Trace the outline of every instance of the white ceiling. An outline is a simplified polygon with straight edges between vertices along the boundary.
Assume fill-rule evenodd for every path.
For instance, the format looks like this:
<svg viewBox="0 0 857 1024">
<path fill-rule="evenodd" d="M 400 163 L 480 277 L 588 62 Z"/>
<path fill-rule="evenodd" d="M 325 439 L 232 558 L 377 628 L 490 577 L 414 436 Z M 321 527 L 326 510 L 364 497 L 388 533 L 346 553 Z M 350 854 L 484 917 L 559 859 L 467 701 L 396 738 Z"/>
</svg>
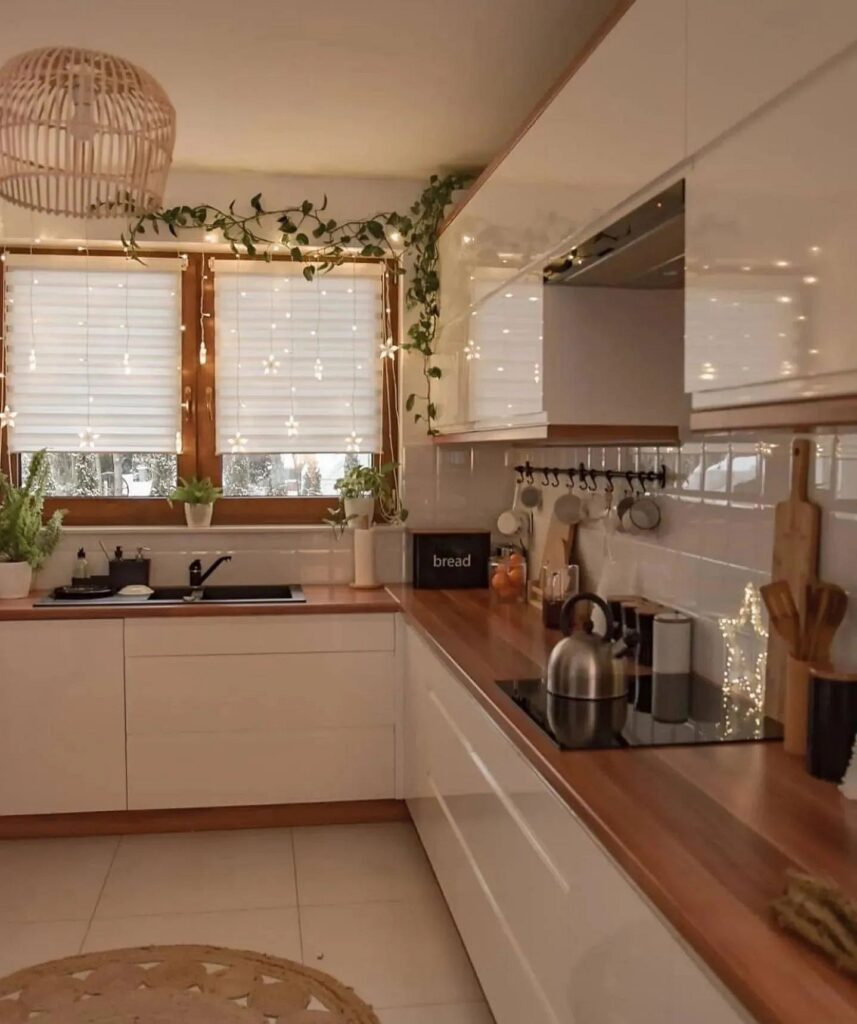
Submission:
<svg viewBox="0 0 857 1024">
<path fill-rule="evenodd" d="M 162 83 L 177 108 L 178 121 L 175 166 L 313 174 L 421 177 L 434 171 L 483 166 L 501 148 L 614 5 L 615 0 L 77 0 L 0 0 L 0 63 L 21 51 L 47 45 L 77 45 L 117 53 L 142 65 Z"/>
</svg>

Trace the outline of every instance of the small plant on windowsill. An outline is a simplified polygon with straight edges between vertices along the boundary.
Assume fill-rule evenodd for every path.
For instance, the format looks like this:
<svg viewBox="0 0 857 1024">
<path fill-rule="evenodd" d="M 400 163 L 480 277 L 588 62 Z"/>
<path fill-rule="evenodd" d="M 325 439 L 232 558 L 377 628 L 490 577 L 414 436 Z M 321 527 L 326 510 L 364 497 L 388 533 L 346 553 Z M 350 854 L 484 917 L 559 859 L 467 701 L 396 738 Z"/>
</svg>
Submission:
<svg viewBox="0 0 857 1024">
<path fill-rule="evenodd" d="M 397 464 L 392 462 L 378 466 L 352 466 L 335 484 L 339 499 L 339 506 L 328 510 L 331 517 L 325 521 L 339 535 L 359 518 L 365 516 L 369 527 L 373 524 L 376 504 L 384 521 L 392 523 L 402 523 L 407 519 L 408 511 L 402 507 L 395 485 Z"/>
<path fill-rule="evenodd" d="M 33 455 L 23 486 L 16 486 L 0 471 L 0 599 L 25 598 L 31 588 L 33 569 L 39 569 L 56 547 L 59 540 L 65 510 L 55 512 L 45 524 L 42 511 L 50 472 L 45 449 Z"/>
<path fill-rule="evenodd" d="M 214 504 L 222 495 L 222 490 L 214 485 L 209 477 L 201 479 L 194 477 L 189 480 L 180 477 L 179 485 L 172 491 L 167 500 L 172 508 L 174 502 L 183 502 L 186 522 L 189 527 L 206 528 L 211 526 Z"/>
</svg>

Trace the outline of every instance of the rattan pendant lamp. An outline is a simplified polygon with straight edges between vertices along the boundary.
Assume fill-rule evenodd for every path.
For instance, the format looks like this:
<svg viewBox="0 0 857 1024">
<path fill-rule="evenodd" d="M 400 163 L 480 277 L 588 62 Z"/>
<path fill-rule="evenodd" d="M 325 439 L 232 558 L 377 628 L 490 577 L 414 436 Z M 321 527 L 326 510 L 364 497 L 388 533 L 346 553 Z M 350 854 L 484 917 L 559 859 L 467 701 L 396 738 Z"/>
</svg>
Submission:
<svg viewBox="0 0 857 1024">
<path fill-rule="evenodd" d="M 130 212 L 145 212 L 161 205 L 175 140 L 175 111 L 166 93 L 152 76 L 125 59 L 97 51 L 62 47 L 33 50 L 10 59 L 0 70 L 0 198 L 32 210 L 81 218 L 116 216 L 107 204 L 120 203 Z"/>
</svg>

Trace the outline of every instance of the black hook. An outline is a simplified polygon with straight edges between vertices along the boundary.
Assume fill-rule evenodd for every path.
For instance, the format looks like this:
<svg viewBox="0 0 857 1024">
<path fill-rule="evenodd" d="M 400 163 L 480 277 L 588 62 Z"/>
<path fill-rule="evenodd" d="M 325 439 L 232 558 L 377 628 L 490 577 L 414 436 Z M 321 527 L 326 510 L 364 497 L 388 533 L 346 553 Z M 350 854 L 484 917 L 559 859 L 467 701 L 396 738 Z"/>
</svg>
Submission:
<svg viewBox="0 0 857 1024">
<path fill-rule="evenodd" d="M 635 491 L 633 480 L 633 475 L 632 471 L 626 471 L 625 476 L 629 490 L 629 495 L 632 497 Z"/>
<path fill-rule="evenodd" d="M 542 486 L 546 487 L 550 484 L 549 474 L 549 470 L 545 468 L 541 469 L 543 479 Z"/>
<path fill-rule="evenodd" d="M 591 491 L 595 489 L 592 485 L 588 478 L 589 469 L 581 462 L 579 469 L 581 490 Z"/>
<path fill-rule="evenodd" d="M 612 494 L 615 489 L 613 482 L 613 471 L 609 469 L 605 471 L 606 484 L 605 489 L 608 494 Z"/>
<path fill-rule="evenodd" d="M 559 470 L 556 468 L 551 468 L 549 471 L 554 478 L 551 483 L 551 487 L 558 487 L 560 483 L 559 478 Z"/>
<path fill-rule="evenodd" d="M 524 479 L 523 473 L 524 467 L 519 465 L 513 468 L 517 474 L 516 484 L 522 484 Z"/>
<path fill-rule="evenodd" d="M 576 469 L 570 468 L 566 470 L 569 480 L 568 488 L 573 489 L 574 487 L 574 481 L 576 473 Z"/>
<path fill-rule="evenodd" d="M 595 470 L 590 470 L 591 490 L 596 493 L 598 489 L 597 472 Z"/>
<path fill-rule="evenodd" d="M 533 474 L 532 467 L 527 459 L 525 466 L 525 476 L 528 484 L 532 485 L 533 481 Z"/>
</svg>

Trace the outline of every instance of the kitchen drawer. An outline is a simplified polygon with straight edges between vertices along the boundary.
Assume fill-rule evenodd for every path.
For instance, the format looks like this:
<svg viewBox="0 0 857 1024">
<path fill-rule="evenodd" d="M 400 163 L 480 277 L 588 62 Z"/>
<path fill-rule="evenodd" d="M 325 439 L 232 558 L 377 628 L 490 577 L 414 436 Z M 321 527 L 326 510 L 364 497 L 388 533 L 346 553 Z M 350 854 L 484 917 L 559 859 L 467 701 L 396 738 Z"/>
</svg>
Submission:
<svg viewBox="0 0 857 1024">
<path fill-rule="evenodd" d="M 303 729 L 295 732 L 261 731 L 135 736 L 128 736 L 128 807 L 134 809 L 221 806 L 382 799 L 395 797 L 395 729 L 391 726 L 346 729 Z"/>
<path fill-rule="evenodd" d="M 127 620 L 125 628 L 125 651 L 127 657 L 154 657 L 168 655 L 212 655 L 351 651 L 394 651 L 394 615 L 377 614 L 314 615 L 287 614 L 272 616 L 244 616 L 189 619 L 169 618 Z"/>
<path fill-rule="evenodd" d="M 311 653 L 135 657 L 128 659 L 126 671 L 126 710 L 128 735 L 167 734 L 195 732 L 226 732 L 312 729 L 395 724 L 395 660 L 390 652 Z"/>
<path fill-rule="evenodd" d="M 425 796 L 409 800 L 408 805 L 421 839 L 468 952 L 497 1024 L 562 1024 L 548 1007 L 515 940 L 498 914 L 493 898 L 472 857 L 460 837 L 434 781 L 427 775 L 424 786 Z"/>
</svg>

